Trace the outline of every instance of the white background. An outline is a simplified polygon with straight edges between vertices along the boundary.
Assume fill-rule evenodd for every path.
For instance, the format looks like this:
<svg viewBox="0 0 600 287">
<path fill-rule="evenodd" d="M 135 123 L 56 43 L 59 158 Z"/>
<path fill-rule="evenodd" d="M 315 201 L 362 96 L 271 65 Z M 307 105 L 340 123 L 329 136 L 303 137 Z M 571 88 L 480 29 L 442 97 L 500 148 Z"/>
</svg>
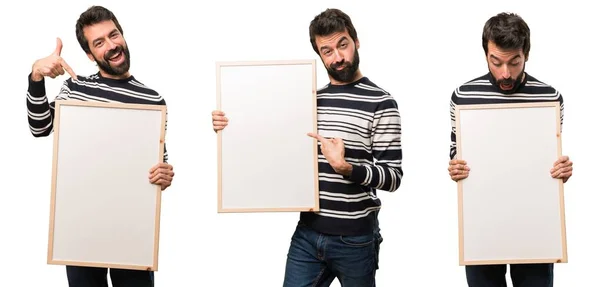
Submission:
<svg viewBox="0 0 600 287">
<path fill-rule="evenodd" d="M 592 137 L 598 125 L 597 109 L 600 103 L 597 92 L 599 58 L 596 14 L 588 1 L 557 1 L 534 4 L 529 1 L 502 1 L 497 3 L 456 1 L 367 2 L 363 1 L 210 1 L 212 8 L 198 2 L 169 0 L 160 2 L 100 1 L 14 1 L 2 3 L 0 25 L 2 30 L 0 82 L 2 86 L 1 147 L 3 162 L 0 175 L 3 185 L 0 200 L 0 286 L 67 286 L 64 266 L 46 266 L 52 151 L 52 138 L 34 139 L 29 132 L 25 102 L 28 75 L 35 60 L 48 55 L 55 49 L 55 37 L 61 37 L 64 44 L 62 56 L 79 75 L 87 75 L 97 71 L 80 48 L 75 37 L 75 23 L 80 13 L 93 4 L 104 5 L 115 13 L 123 26 L 130 49 L 133 75 L 165 96 L 169 109 L 168 150 L 177 175 L 171 188 L 163 195 L 159 266 L 156 276 L 157 286 L 281 286 L 289 241 L 298 218 L 298 213 L 236 214 L 217 214 L 216 136 L 211 129 L 210 113 L 215 107 L 215 60 L 317 59 L 310 45 L 308 27 L 313 17 L 327 7 L 338 7 L 352 16 L 361 42 L 360 55 L 363 74 L 394 95 L 398 101 L 402 117 L 405 179 L 395 194 L 380 192 L 383 203 L 381 222 L 384 239 L 377 281 L 379 286 L 466 286 L 463 267 L 458 266 L 457 204 L 456 187 L 447 174 L 450 133 L 449 100 L 454 87 L 487 72 L 481 37 L 482 25 L 491 16 L 502 11 L 513 11 L 523 16 L 532 30 L 532 49 L 526 71 L 560 90 L 565 98 L 564 152 L 574 160 L 574 176 L 565 186 L 569 263 L 556 266 L 555 286 L 585 286 L 597 279 L 595 261 L 600 255 L 596 218 L 600 218 L 598 184 L 594 177 L 600 157 Z M 56 80 L 48 79 L 46 88 L 53 99 L 66 76 Z M 319 61 L 318 87 L 329 81 Z M 521 158 L 506 158 L 509 162 L 528 160 Z M 282 158 L 281 168 L 286 167 L 285 154 Z"/>
</svg>

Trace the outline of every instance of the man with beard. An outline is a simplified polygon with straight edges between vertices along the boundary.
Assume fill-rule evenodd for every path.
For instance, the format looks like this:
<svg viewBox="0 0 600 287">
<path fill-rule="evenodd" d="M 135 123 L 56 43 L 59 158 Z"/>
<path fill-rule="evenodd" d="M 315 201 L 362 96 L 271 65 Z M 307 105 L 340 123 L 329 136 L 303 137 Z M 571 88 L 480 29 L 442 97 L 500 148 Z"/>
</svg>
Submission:
<svg viewBox="0 0 600 287">
<path fill-rule="evenodd" d="M 53 125 L 55 101 L 69 99 L 87 101 L 115 102 L 137 104 L 166 105 L 165 100 L 155 91 L 147 87 L 132 76 L 129 72 L 130 56 L 126 41 L 123 37 L 123 31 L 117 19 L 111 11 L 99 6 L 93 6 L 81 14 L 76 24 L 76 36 L 82 48 L 90 59 L 98 64 L 99 72 L 86 77 L 77 76 L 61 56 L 62 42 L 58 38 L 55 51 L 47 57 L 35 61 L 28 77 L 28 90 L 26 103 L 28 111 L 28 118 L 30 130 L 34 137 L 44 137 L 50 135 L 53 130 Z M 108 287 L 106 278 L 108 270 L 104 268 L 99 268 L 72 266 L 66 266 L 69 286 L 74 287 Z M 111 269 L 110 273 L 113 286 L 118 287 L 149 287 L 154 285 L 153 272 L 118 269 Z M 167 163 L 168 157 L 165 147 L 163 161 L 149 168 L 149 181 L 153 184 L 160 185 L 163 191 L 170 186 L 174 176 L 173 167 Z M 45 77 L 55 78 L 64 74 L 65 69 L 71 77 L 65 81 L 54 101 L 49 103 L 45 88 Z"/>
<path fill-rule="evenodd" d="M 450 161 L 448 169 L 451 180 L 458 181 L 468 177 L 470 169 L 465 159 L 456 159 L 455 109 L 456 105 L 481 104 L 493 104 L 558 101 L 560 105 L 560 111 L 561 129 L 564 109 L 563 98 L 560 92 L 525 72 L 525 63 L 528 59 L 530 48 L 530 31 L 528 25 L 520 16 L 510 13 L 500 13 L 488 19 L 483 28 L 482 43 L 488 65 L 489 72 L 462 85 L 453 92 L 450 103 L 451 113 L 451 134 Z M 513 264 L 510 269 L 513 286 L 542 287 L 553 286 L 553 264 Z M 468 285 L 472 287 L 496 287 L 507 286 L 505 278 L 507 265 L 478 265 L 476 266 L 466 266 L 466 274 Z M 572 163 L 567 156 L 561 156 L 550 169 L 550 175 L 554 178 L 559 178 L 566 182 L 572 176 Z"/>
<path fill-rule="evenodd" d="M 329 75 L 330 83 L 317 91 L 318 134 L 308 134 L 320 143 L 318 170 L 321 208 L 319 212 L 302 212 L 291 241 L 287 259 L 283 286 L 329 286 L 337 276 L 343 287 L 360 286 L 375 286 L 375 272 L 378 268 L 378 257 L 381 238 L 377 217 L 381 204 L 376 195 L 376 189 L 392 192 L 398 189 L 403 175 L 402 165 L 401 124 L 397 103 L 391 95 L 362 74 L 359 68 L 359 39 L 349 16 L 337 9 L 327 9 L 312 20 L 309 27 L 310 41 L 314 50 L 320 57 Z M 222 111 L 213 111 L 212 115 L 214 131 L 222 130 L 229 122 Z"/>
</svg>

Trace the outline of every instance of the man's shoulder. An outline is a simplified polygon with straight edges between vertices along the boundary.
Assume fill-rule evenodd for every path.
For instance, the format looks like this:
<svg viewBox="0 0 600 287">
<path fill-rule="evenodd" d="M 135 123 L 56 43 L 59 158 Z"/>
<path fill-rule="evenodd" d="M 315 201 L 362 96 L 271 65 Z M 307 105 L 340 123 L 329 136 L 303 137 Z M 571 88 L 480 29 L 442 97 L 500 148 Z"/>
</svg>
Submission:
<svg viewBox="0 0 600 287">
<path fill-rule="evenodd" d="M 356 85 L 358 86 L 366 88 L 369 88 L 378 92 L 382 94 L 383 95 L 387 95 L 387 96 L 391 95 L 387 90 L 376 84 L 370 79 L 366 77 L 365 77 Z"/>
<path fill-rule="evenodd" d="M 452 92 L 452 101 L 456 104 L 460 104 L 459 99 L 465 97 L 469 98 L 472 96 L 476 95 L 480 96 L 488 93 L 493 92 L 493 86 L 489 74 L 483 74 L 464 82 L 455 88 Z"/>
<path fill-rule="evenodd" d="M 492 84 L 489 78 L 489 74 L 485 74 L 471 79 L 459 85 L 455 90 L 456 91 L 467 89 L 479 88 L 479 89 L 487 87 L 490 87 Z"/>
<path fill-rule="evenodd" d="M 553 94 L 560 95 L 560 93 L 556 88 L 549 84 L 545 82 L 540 80 L 533 76 L 529 74 L 527 74 L 527 81 L 525 85 L 525 88 L 527 92 L 535 94 Z"/>
<path fill-rule="evenodd" d="M 158 91 L 154 89 L 149 87 L 145 84 L 136 78 L 132 76 L 128 83 L 132 86 L 134 86 L 140 88 L 144 90 L 149 94 L 159 96 L 159 95 Z"/>
</svg>

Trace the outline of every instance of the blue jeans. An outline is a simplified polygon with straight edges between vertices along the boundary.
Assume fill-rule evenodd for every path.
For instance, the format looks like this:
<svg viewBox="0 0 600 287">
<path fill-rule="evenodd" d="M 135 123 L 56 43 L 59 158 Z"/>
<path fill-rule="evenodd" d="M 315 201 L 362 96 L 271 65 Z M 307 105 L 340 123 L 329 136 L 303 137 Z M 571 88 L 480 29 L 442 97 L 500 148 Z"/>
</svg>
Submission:
<svg viewBox="0 0 600 287">
<path fill-rule="evenodd" d="M 375 287 L 375 273 L 378 268 L 378 260 L 379 246 L 382 241 L 378 228 L 372 233 L 364 235 L 352 236 L 327 235 L 316 232 L 303 224 L 299 223 L 292 237 L 287 259 L 284 282 L 283 287 L 321 287 L 330 286 L 333 280 L 337 277 L 343 287 Z"/>
<path fill-rule="evenodd" d="M 553 287 L 553 264 L 510 264 L 510 270 L 511 280 L 514 287 Z M 473 265 L 471 266 L 466 266 L 466 274 L 468 285 L 470 287 L 507 287 L 506 278 L 507 265 Z"/>
<path fill-rule="evenodd" d="M 106 268 L 68 266 L 66 268 L 69 287 L 108 287 L 107 277 L 108 269 Z M 114 287 L 154 287 L 154 273 L 151 271 L 118 269 L 110 269 L 110 274 L 112 285 Z"/>
</svg>

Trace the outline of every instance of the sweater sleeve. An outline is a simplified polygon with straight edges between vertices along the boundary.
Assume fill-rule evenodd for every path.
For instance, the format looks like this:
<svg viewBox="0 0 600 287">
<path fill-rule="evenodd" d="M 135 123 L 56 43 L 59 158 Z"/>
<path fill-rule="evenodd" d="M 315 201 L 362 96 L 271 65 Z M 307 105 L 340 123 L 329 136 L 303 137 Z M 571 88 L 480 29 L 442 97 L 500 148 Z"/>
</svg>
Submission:
<svg viewBox="0 0 600 287">
<path fill-rule="evenodd" d="M 379 104 L 375 112 L 371 131 L 372 143 L 371 147 L 374 160 L 374 165 L 353 165 L 351 174 L 348 179 L 361 185 L 381 190 L 393 192 L 399 188 L 403 176 L 402 163 L 401 124 L 401 118 L 396 101 L 391 96 Z"/>
<path fill-rule="evenodd" d="M 456 131 L 456 121 L 455 114 L 456 100 L 457 98 L 455 93 L 453 92 L 450 102 L 450 115 L 451 127 L 450 142 L 451 140 L 450 147 L 450 159 L 455 159 L 455 158 L 457 154 Z"/>
<path fill-rule="evenodd" d="M 558 91 L 559 95 L 560 113 L 560 131 L 562 135 L 563 122 L 564 114 L 564 102 L 562 94 L 559 92 Z"/>
<path fill-rule="evenodd" d="M 28 87 L 26 101 L 30 131 L 34 137 L 44 137 L 50 135 L 53 130 L 53 125 L 55 100 L 61 100 L 68 99 L 70 93 L 70 89 L 68 84 L 68 80 L 64 82 L 59 93 L 53 102 L 49 102 L 45 88 L 45 80 L 43 79 L 38 82 L 31 80 L 31 74 L 28 75 Z"/>
<path fill-rule="evenodd" d="M 166 139 L 165 141 L 163 153 L 163 161 L 164 163 L 168 163 L 169 157 L 167 150 Z M 166 137 L 167 128 L 168 116 L 168 111 L 167 109 L 165 116 L 165 139 Z M 166 102 L 165 105 L 166 107 Z"/>
</svg>

